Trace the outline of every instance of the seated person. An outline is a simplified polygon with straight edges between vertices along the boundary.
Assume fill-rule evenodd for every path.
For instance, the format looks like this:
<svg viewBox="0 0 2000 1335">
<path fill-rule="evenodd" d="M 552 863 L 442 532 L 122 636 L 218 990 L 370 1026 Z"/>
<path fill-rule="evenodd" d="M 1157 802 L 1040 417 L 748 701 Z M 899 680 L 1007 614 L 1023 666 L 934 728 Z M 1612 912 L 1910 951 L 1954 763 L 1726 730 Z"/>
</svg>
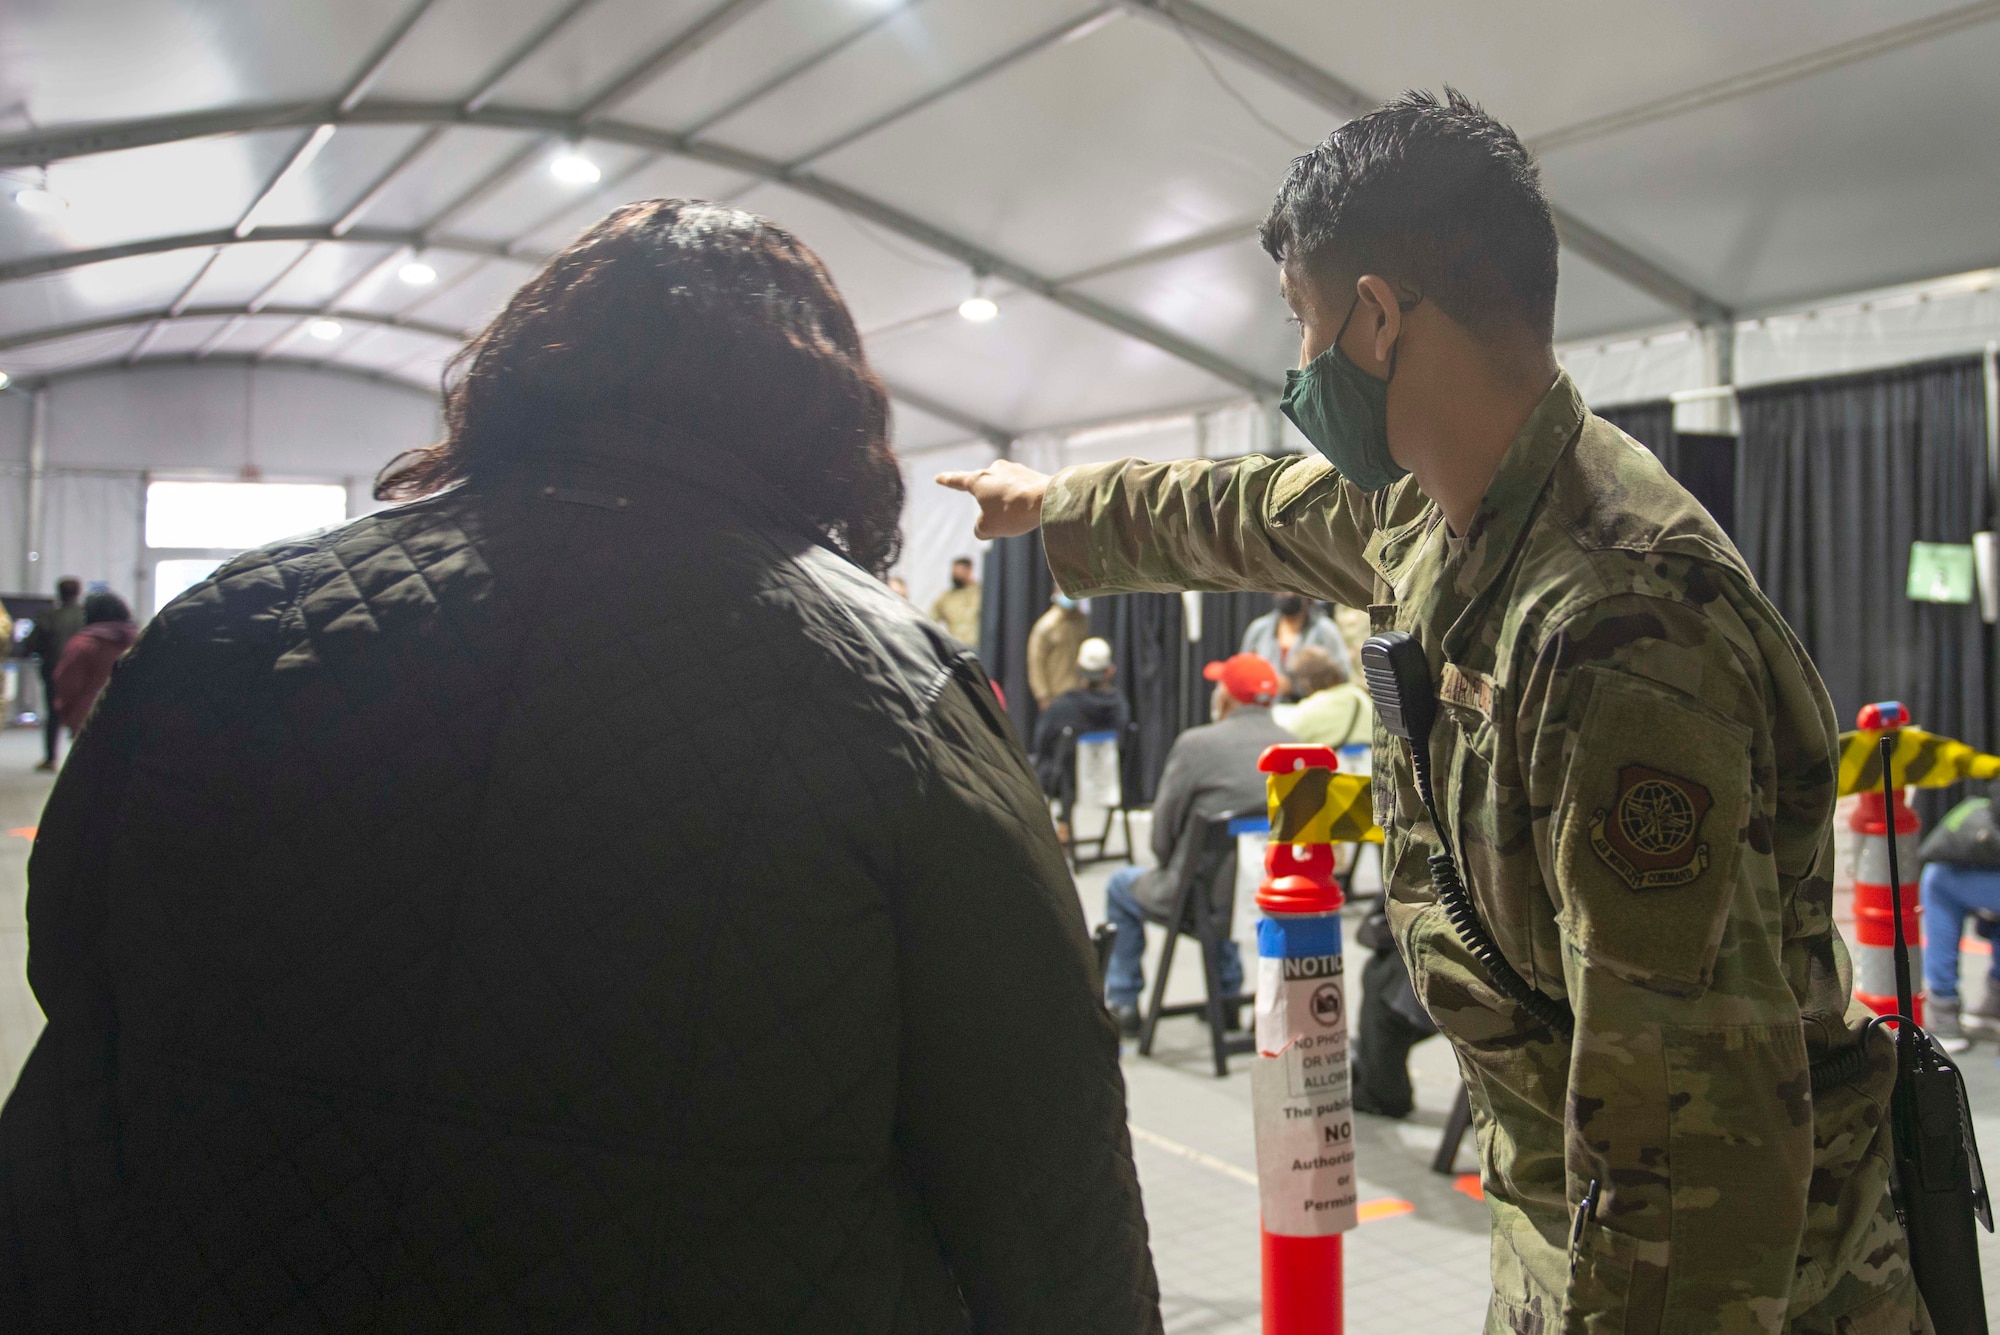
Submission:
<svg viewBox="0 0 2000 1335">
<path fill-rule="evenodd" d="M 1116 732 L 1122 741 L 1131 717 L 1128 703 L 1115 686 L 1115 667 L 1109 642 L 1095 636 L 1082 642 L 1075 656 L 1075 668 L 1083 685 L 1054 697 L 1037 721 L 1032 748 L 1035 768 L 1044 793 L 1059 802 L 1058 838 L 1066 844 L 1070 838 L 1070 822 L 1076 798 L 1075 753 L 1077 739 L 1092 732 Z"/>
<path fill-rule="evenodd" d="M 1290 678 L 1300 699 L 1287 724 L 1300 742 L 1320 744 L 1336 749 L 1353 743 L 1370 744 L 1374 719 L 1373 703 L 1365 690 L 1351 680 L 1345 659 L 1336 660 L 1315 645 L 1293 651 Z"/>
<path fill-rule="evenodd" d="M 1269 707 L 1279 691 L 1278 674 L 1268 661 L 1254 654 L 1240 654 L 1205 667 L 1204 678 L 1218 684 L 1212 698 L 1212 723 L 1182 732 L 1171 748 L 1152 808 L 1152 847 L 1159 864 L 1156 868 L 1125 867 L 1112 874 L 1106 890 L 1106 916 L 1118 929 L 1106 980 L 1106 1000 L 1127 1035 L 1138 1032 L 1146 913 L 1170 914 L 1181 878 L 1197 854 L 1197 819 L 1260 805 L 1266 800 L 1266 782 L 1256 763 L 1266 748 L 1296 739 L 1272 720 Z M 1220 984 L 1226 995 L 1240 992 L 1243 974 L 1238 947 L 1232 940 L 1223 945 Z M 1234 867 L 1228 866 L 1209 889 L 1214 904 L 1225 916 L 1233 907 Z"/>
<path fill-rule="evenodd" d="M 1238 652 L 1264 657 L 1280 673 L 1280 699 L 1299 699 L 1306 693 L 1292 681 L 1292 655 L 1306 647 L 1319 648 L 1352 675 L 1346 642 L 1339 629 L 1317 601 L 1295 593 L 1275 594 L 1273 610 L 1252 621 L 1245 631 Z"/>
<path fill-rule="evenodd" d="M 2000 987 L 1991 973 L 1977 1009 L 1964 1014 L 1959 990 L 1960 950 L 1967 917 L 1976 918 L 1983 932 L 1990 917 L 2000 914 L 2000 825 L 1987 798 L 1972 798 L 1954 807 L 1924 841 L 1920 852 L 1925 862 L 1919 884 L 1924 922 L 1923 969 L 1927 993 L 1925 1025 L 1948 1051 L 1962 1051 L 1975 1036 L 2000 1037 Z"/>
</svg>

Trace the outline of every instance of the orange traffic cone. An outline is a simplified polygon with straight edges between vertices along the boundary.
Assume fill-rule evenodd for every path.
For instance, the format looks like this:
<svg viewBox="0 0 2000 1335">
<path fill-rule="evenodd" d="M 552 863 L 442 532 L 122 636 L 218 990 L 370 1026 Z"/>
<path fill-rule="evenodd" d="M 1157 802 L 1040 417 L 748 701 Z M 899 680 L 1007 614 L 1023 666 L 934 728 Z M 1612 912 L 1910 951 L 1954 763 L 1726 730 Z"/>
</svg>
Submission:
<svg viewBox="0 0 2000 1335">
<path fill-rule="evenodd" d="M 1919 887 L 1917 881 L 1920 820 L 1906 802 L 1902 786 L 1893 788 L 1893 811 L 1886 811 L 1881 789 L 1860 789 L 1849 825 L 1860 838 L 1857 850 L 1854 883 L 1855 938 L 1854 942 L 1855 996 L 1880 1015 L 1897 1012 L 1893 908 L 1887 843 L 1893 821 L 1900 868 L 1908 879 L 1899 888 L 1909 972 L 1917 984 L 1913 997 L 1913 1018 L 1920 1026 L 1924 1021 L 1924 994 L 1921 987 Z M 1908 725 L 1908 712 L 1900 703 L 1884 702 L 1863 707 L 1857 726 L 1868 733 Z"/>
</svg>

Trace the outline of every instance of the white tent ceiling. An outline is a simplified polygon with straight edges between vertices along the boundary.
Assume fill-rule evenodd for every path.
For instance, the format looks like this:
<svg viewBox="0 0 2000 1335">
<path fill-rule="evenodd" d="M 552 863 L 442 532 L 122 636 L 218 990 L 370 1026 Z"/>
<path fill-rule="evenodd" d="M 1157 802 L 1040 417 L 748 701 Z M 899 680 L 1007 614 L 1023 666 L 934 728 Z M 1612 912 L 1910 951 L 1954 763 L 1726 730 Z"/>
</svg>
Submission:
<svg viewBox="0 0 2000 1335">
<path fill-rule="evenodd" d="M 1539 152 L 1566 239 L 1558 337 L 1575 339 L 1732 315 L 1994 264 L 1999 193 L 2000 2 L 1824 0 L 1354 4 L 1293 0 L 643 0 L 39 0 L 0 8 L 0 368 L 21 379 L 144 360 L 313 361 L 432 386 L 445 359 L 547 253 L 618 202 L 667 194 L 729 199 L 788 225 L 824 255 L 867 332 L 872 356 L 898 396 L 898 445 L 909 449 L 1271 393 L 1293 351 L 1270 267 L 1251 235 L 1288 160 L 1350 112 L 1400 88 L 1455 83 L 1510 121 Z M 597 185 L 563 184 L 548 166 L 572 142 L 603 172 Z M 955 313 L 977 281 L 1000 303 L 1000 318 L 974 325 Z M 62 208 L 32 212 L 14 200 L 43 180 Z M 426 287 L 398 277 L 417 254 L 438 274 Z"/>
</svg>

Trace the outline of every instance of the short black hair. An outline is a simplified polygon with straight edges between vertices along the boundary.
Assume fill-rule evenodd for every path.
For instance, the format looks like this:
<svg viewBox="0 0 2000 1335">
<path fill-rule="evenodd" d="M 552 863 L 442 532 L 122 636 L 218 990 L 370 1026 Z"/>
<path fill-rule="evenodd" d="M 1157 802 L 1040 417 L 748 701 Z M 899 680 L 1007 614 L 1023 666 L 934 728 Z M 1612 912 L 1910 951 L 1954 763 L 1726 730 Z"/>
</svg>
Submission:
<svg viewBox="0 0 2000 1335">
<path fill-rule="evenodd" d="M 116 594 L 104 589 L 87 595 L 83 604 L 86 624 L 131 621 L 132 616 L 127 604 Z"/>
<path fill-rule="evenodd" d="M 970 556 L 960 556 L 953 559 L 951 565 L 954 567 L 961 565 L 971 567 L 975 564 L 973 560 Z"/>
<path fill-rule="evenodd" d="M 81 581 L 74 577 L 63 577 L 57 583 L 56 588 L 59 599 L 65 603 L 73 602 L 80 594 L 82 589 Z"/>
<path fill-rule="evenodd" d="M 1413 90 L 1334 130 L 1320 146 L 1295 159 L 1259 232 L 1265 250 L 1281 263 L 1292 256 L 1313 265 L 1328 261 L 1409 284 L 1454 320 L 1478 333 L 1510 322 L 1552 340 L 1558 264 L 1558 237 L 1535 162 L 1514 132 L 1457 90 L 1447 87 L 1443 96 Z"/>
</svg>

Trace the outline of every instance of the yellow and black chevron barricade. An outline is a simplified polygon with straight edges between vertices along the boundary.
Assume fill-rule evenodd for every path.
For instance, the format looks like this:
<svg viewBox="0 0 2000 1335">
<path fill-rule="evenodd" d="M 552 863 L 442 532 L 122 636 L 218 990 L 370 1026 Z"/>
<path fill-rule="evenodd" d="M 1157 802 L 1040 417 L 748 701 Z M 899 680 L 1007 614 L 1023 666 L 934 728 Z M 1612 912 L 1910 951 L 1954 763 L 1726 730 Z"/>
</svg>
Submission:
<svg viewBox="0 0 2000 1335">
<path fill-rule="evenodd" d="M 1270 841 L 1275 844 L 1312 844 L 1350 842 L 1383 842 L 1383 831 L 1374 823 L 1369 777 L 1315 767 L 1268 775 Z"/>
<path fill-rule="evenodd" d="M 1898 729 L 1890 776 L 1893 787 L 1941 787 L 1969 779 L 1989 779 L 2000 777 L 2000 756 L 1979 752 L 1967 743 L 1908 727 Z M 1881 784 L 1880 742 L 1884 729 L 1860 729 L 1840 735 L 1838 790 L 1840 796 L 1879 791 Z"/>
</svg>

